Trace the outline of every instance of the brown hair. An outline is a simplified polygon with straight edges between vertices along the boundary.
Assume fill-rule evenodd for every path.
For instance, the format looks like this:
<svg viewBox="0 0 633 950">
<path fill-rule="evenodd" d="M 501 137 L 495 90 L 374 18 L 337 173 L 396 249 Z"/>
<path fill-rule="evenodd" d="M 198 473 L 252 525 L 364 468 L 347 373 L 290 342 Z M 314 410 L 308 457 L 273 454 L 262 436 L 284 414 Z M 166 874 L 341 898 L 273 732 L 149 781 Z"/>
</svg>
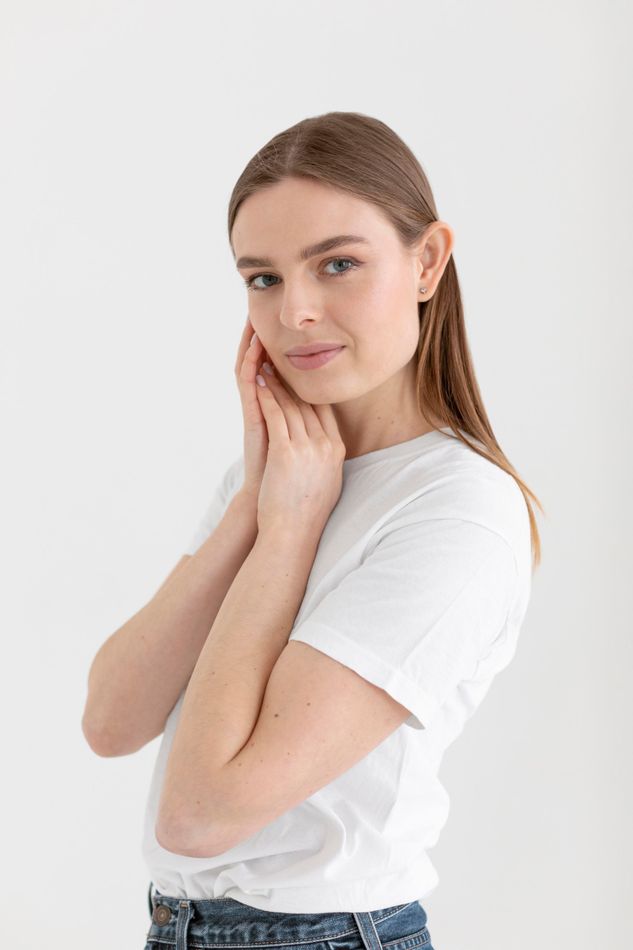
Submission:
<svg viewBox="0 0 633 950">
<path fill-rule="evenodd" d="M 429 182 L 415 155 L 390 127 L 378 119 L 360 113 L 335 111 L 304 119 L 276 135 L 253 156 L 238 179 L 231 193 L 228 210 L 229 242 L 237 212 L 242 202 L 252 193 L 291 177 L 310 178 L 349 192 L 376 205 L 392 223 L 404 247 L 408 249 L 419 241 L 426 227 L 439 219 Z M 461 441 L 511 475 L 522 490 L 529 513 L 533 572 L 541 561 L 540 539 L 530 498 L 545 512 L 540 502 L 519 476 L 499 446 L 485 410 L 473 367 L 465 326 L 460 288 L 454 260 L 451 253 L 432 299 L 419 302 L 420 334 L 417 352 L 417 397 L 421 415 L 428 421 L 422 407 L 426 406 L 434 417 L 450 428 Z M 473 444 L 466 436 L 478 440 L 480 446 Z"/>
</svg>

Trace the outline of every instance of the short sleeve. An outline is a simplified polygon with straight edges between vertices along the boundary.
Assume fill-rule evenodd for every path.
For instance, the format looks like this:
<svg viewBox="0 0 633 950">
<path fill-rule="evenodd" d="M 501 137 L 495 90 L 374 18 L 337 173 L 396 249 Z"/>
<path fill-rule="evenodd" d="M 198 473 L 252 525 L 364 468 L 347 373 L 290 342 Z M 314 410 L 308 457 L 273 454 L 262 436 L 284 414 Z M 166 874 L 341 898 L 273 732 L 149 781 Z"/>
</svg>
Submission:
<svg viewBox="0 0 633 950">
<path fill-rule="evenodd" d="M 419 521 L 389 528 L 363 560 L 317 603 L 315 609 L 292 629 L 289 639 L 305 642 L 347 666 L 388 693 L 412 713 L 406 724 L 418 729 L 425 728 L 460 681 L 473 675 L 478 663 L 504 631 L 519 586 L 514 549 L 500 534 L 482 525 L 465 520 L 448 518 Z"/>
<path fill-rule="evenodd" d="M 243 467 L 243 456 L 239 456 L 225 471 L 216 487 L 211 499 L 208 505 L 184 549 L 184 554 L 193 555 L 207 539 L 221 520 L 231 499 L 242 483 Z"/>
</svg>

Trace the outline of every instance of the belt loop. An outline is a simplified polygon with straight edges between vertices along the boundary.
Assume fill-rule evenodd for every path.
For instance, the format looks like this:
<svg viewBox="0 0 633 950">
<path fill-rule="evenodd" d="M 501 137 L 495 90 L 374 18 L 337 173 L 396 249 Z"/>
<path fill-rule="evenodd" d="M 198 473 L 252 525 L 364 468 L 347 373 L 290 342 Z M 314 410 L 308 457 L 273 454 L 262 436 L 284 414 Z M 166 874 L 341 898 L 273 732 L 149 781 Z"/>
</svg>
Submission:
<svg viewBox="0 0 633 950">
<path fill-rule="evenodd" d="M 366 950 L 382 950 L 382 946 L 372 917 L 370 912 L 353 912 L 353 914 L 365 946 Z"/>
<path fill-rule="evenodd" d="M 191 900 L 179 900 L 179 905 L 178 916 L 176 924 L 176 945 L 175 950 L 187 950 L 187 936 L 189 923 L 194 913 Z"/>
</svg>

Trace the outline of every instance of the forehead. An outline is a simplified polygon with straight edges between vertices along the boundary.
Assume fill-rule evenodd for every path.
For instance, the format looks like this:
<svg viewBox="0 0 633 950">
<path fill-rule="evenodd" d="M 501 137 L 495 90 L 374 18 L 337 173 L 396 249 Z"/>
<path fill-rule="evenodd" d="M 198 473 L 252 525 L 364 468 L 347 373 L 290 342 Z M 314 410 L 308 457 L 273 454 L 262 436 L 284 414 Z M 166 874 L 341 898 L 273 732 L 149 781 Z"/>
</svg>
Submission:
<svg viewBox="0 0 633 950">
<path fill-rule="evenodd" d="M 238 210 L 231 235 L 231 241 L 235 258 L 243 256 L 269 257 L 286 254 L 294 258 L 302 248 L 335 234 L 349 234 L 362 235 L 372 244 L 385 241 L 396 234 L 391 224 L 374 204 L 358 196 L 313 180 L 292 178 L 262 189 L 247 197 Z"/>
</svg>

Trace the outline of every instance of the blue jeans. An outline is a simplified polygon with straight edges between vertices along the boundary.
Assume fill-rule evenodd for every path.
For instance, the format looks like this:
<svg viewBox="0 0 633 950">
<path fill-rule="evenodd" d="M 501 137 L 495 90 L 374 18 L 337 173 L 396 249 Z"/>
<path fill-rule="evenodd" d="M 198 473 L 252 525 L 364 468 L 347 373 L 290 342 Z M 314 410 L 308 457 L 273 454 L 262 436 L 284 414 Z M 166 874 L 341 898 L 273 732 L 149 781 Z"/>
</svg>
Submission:
<svg viewBox="0 0 633 950">
<path fill-rule="evenodd" d="M 151 922 L 144 950 L 193 950 L 197 948 L 219 948 L 229 950 L 252 946 L 254 950 L 374 950 L 433 950 L 425 910 L 418 901 L 367 912 L 341 912 L 309 914 L 273 912 L 251 907 L 231 898 L 189 900 L 163 895 L 149 884 L 148 899 Z"/>
</svg>

